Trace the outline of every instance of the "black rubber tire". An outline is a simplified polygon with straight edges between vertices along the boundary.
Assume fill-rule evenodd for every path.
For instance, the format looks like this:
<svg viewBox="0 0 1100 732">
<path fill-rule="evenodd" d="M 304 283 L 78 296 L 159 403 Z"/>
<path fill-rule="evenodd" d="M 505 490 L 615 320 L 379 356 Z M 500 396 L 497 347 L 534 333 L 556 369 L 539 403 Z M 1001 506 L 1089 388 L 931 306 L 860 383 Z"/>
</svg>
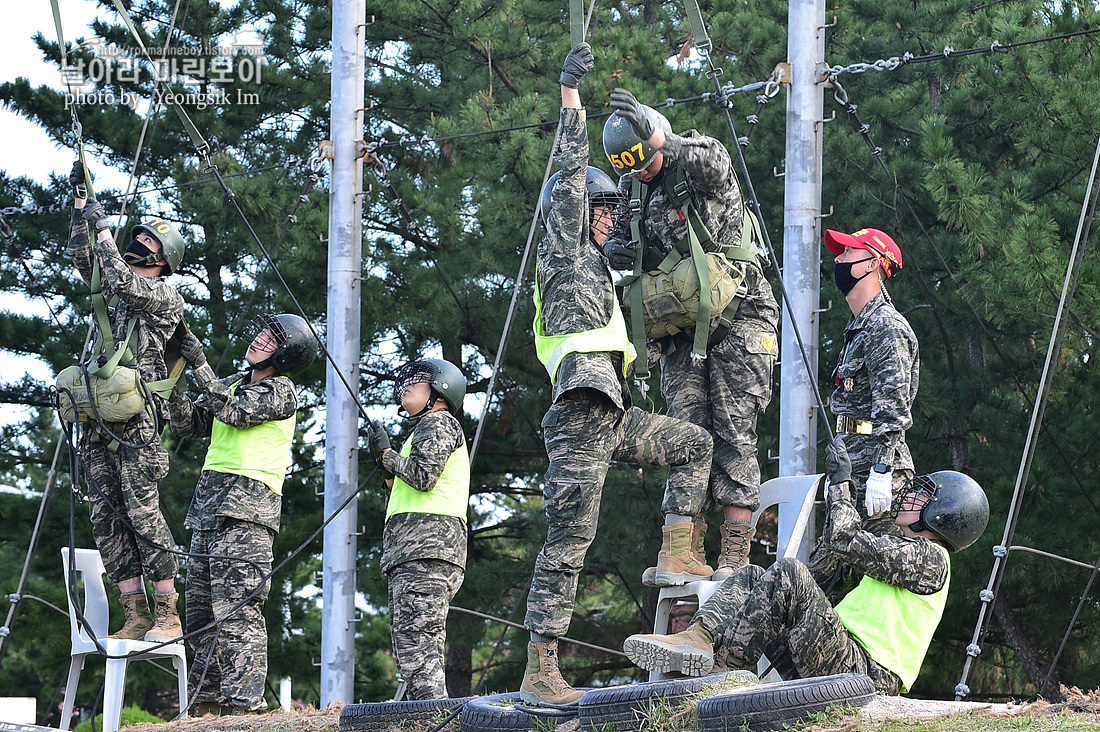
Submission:
<svg viewBox="0 0 1100 732">
<path fill-rule="evenodd" d="M 701 692 L 708 686 L 724 681 L 759 685 L 757 677 L 749 672 L 741 672 L 711 674 L 706 676 L 681 678 L 598 689 L 588 692 L 579 703 L 580 730 L 596 730 L 609 728 L 618 732 L 631 732 L 641 728 L 642 722 L 655 704 L 664 704 L 671 708 L 678 707 L 688 698 Z"/>
<path fill-rule="evenodd" d="M 478 697 L 466 705 L 461 716 L 461 732 L 531 732 L 554 727 L 558 722 L 577 718 L 577 708 L 561 709 L 527 706 L 522 703 L 519 692 L 514 692 Z"/>
<path fill-rule="evenodd" d="M 811 714 L 824 711 L 833 706 L 863 707 L 875 697 L 876 691 L 870 678 L 862 674 L 838 674 L 829 676 L 790 680 L 720 692 L 701 701 L 697 708 L 700 732 L 740 732 L 746 723 L 752 732 L 768 732 L 807 721 Z"/>
<path fill-rule="evenodd" d="M 449 711 L 473 698 L 466 698 L 350 704 L 346 705 L 341 709 L 339 724 L 340 732 L 385 732 L 389 730 L 418 728 L 431 729 L 433 719 L 437 723 L 447 716 Z M 440 732 L 455 732 L 458 728 L 458 722 L 461 715 L 455 715 L 454 719 L 443 728 Z"/>
</svg>

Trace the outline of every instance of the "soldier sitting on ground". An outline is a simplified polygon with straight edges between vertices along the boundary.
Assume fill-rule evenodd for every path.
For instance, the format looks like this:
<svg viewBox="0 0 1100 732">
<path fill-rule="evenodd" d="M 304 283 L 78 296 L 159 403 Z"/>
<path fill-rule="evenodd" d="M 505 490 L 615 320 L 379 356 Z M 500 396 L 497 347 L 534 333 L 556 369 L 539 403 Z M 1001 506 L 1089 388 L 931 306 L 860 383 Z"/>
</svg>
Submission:
<svg viewBox="0 0 1100 732">
<path fill-rule="evenodd" d="M 833 550 L 864 574 L 861 583 L 834 608 L 798 559 L 781 559 L 766 571 L 750 565 L 733 574 L 696 613 L 687 631 L 673 635 L 633 635 L 624 642 L 624 650 L 633 662 L 646 670 L 704 675 L 717 666 L 732 669 L 750 668 L 765 654 L 785 680 L 851 672 L 867 674 L 882 694 L 904 694 L 914 683 L 945 606 L 950 580 L 950 553 L 964 549 L 980 537 L 989 519 L 987 496 L 972 478 L 950 470 L 912 478 L 900 495 L 897 522 L 904 536 L 875 535 L 863 528 L 850 496 L 851 463 L 840 437 L 826 451 L 828 520 L 824 538 Z"/>
</svg>

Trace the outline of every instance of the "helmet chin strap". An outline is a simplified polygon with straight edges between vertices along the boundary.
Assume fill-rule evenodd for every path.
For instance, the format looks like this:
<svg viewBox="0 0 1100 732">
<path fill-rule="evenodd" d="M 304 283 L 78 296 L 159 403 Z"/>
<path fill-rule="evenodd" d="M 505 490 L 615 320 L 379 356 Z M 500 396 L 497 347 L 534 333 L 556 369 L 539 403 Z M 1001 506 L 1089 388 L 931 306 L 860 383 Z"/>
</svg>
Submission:
<svg viewBox="0 0 1100 732">
<path fill-rule="evenodd" d="M 436 404 L 440 395 L 434 390 L 434 389 L 429 393 L 431 394 L 424 407 L 415 414 L 408 414 L 407 419 L 415 419 L 422 416 L 434 407 Z M 398 409 L 399 415 L 403 411 L 403 407 Z"/>
</svg>

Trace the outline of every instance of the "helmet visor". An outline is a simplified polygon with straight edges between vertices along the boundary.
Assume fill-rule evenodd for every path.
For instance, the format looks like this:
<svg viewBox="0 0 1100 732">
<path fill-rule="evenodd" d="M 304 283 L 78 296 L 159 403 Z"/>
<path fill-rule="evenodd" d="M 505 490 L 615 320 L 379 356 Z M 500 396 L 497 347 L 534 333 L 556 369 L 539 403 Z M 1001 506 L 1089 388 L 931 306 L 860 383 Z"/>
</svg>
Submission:
<svg viewBox="0 0 1100 732">
<path fill-rule="evenodd" d="M 256 351 L 273 354 L 283 345 L 287 342 L 288 336 L 286 331 L 277 317 L 271 314 L 261 314 L 252 319 L 242 332 L 241 338 L 249 344 Z"/>
<path fill-rule="evenodd" d="M 423 361 L 413 361 L 401 367 L 397 372 L 394 396 L 394 402 L 400 404 L 404 396 L 405 390 L 411 385 L 423 382 L 432 382 L 437 373 L 435 367 Z"/>
<path fill-rule="evenodd" d="M 935 495 L 937 490 L 937 485 L 934 480 L 926 475 L 913 477 L 903 490 L 898 507 L 898 511 L 918 511 L 928 504 Z"/>
</svg>

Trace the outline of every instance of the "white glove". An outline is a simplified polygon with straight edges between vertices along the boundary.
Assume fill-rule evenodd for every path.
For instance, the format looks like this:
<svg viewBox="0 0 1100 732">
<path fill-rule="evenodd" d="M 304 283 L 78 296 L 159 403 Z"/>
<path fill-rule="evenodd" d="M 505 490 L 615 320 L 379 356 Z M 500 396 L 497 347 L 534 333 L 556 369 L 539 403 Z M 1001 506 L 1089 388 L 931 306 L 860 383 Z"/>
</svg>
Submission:
<svg viewBox="0 0 1100 732">
<path fill-rule="evenodd" d="M 866 482 L 865 491 L 865 507 L 869 517 L 877 517 L 890 509 L 892 493 L 892 469 L 884 473 L 880 473 L 872 469 Z"/>
</svg>

